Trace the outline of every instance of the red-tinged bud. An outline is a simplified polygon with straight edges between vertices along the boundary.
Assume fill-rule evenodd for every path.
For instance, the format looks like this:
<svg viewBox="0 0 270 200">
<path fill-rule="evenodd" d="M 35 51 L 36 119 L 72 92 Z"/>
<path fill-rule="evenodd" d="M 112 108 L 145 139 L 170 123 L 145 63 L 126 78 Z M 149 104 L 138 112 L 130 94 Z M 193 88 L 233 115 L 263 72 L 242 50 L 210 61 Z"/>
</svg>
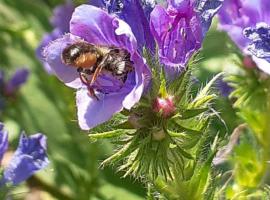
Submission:
<svg viewBox="0 0 270 200">
<path fill-rule="evenodd" d="M 251 56 L 245 56 L 243 60 L 243 63 L 244 67 L 249 68 L 247 69 L 251 69 L 256 68 L 256 64 L 253 60 Z"/>
<path fill-rule="evenodd" d="M 156 98 L 153 103 L 153 111 L 161 114 L 162 117 L 167 118 L 171 117 L 175 113 L 176 109 L 175 104 L 174 106 L 173 96 L 169 96 L 165 98 L 159 98 L 161 97 Z"/>
</svg>

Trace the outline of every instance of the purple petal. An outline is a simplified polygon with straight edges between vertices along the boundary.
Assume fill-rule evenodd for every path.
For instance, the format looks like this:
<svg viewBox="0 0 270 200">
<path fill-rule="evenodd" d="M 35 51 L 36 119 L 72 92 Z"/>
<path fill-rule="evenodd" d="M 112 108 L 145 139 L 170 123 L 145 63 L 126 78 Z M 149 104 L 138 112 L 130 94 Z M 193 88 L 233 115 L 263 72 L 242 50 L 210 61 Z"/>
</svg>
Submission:
<svg viewBox="0 0 270 200">
<path fill-rule="evenodd" d="M 91 1 L 91 5 L 93 5 L 97 7 L 103 8 L 108 11 L 108 13 L 116 14 L 119 18 L 125 21 L 131 28 L 137 40 L 138 46 L 138 48 L 142 51 L 143 47 L 145 46 L 152 51 L 154 51 L 155 44 L 154 41 L 153 37 L 151 33 L 149 24 L 150 14 L 154 7 L 155 3 L 153 2 L 148 1 L 132 0 L 108 0 L 110 1 L 102 0 L 94 0 L 96 1 Z"/>
<path fill-rule="evenodd" d="M 56 28 L 59 29 L 62 34 L 67 33 L 69 30 L 69 23 L 73 12 L 75 7 L 74 6 L 72 3 L 69 2 L 67 3 L 56 7 L 53 12 L 53 16 L 51 20 L 52 25 Z"/>
<path fill-rule="evenodd" d="M 270 7 L 270 1 L 264 0 L 252 1 L 254 0 L 228 0 L 224 2 L 224 5 L 219 14 L 220 20 L 220 29 L 227 31 L 231 38 L 235 42 L 245 55 L 252 55 L 253 60 L 254 60 L 259 68 L 266 73 L 270 74 L 270 47 L 269 49 L 270 41 L 269 27 L 270 25 L 270 15 L 269 11 Z"/>
<path fill-rule="evenodd" d="M 12 158 L 8 166 L 4 171 L 3 181 L 6 183 L 11 182 L 16 185 L 25 180 L 38 171 L 46 167 L 49 163 L 46 152 L 47 146 L 46 142 L 47 138 L 42 134 L 39 133 L 28 137 L 23 133 L 20 138 L 19 145 Z"/>
<path fill-rule="evenodd" d="M 6 151 L 8 147 L 8 134 L 6 130 L 4 130 L 4 126 L 3 123 L 0 122 L 0 163 L 1 165 L 1 161 L 3 157 L 3 156 Z"/>
<path fill-rule="evenodd" d="M 264 19 L 266 20 L 264 21 L 270 22 L 270 11 L 269 13 L 270 9 L 270 1 L 268 0 L 261 0 L 261 4 L 260 2 L 261 8 L 261 18 Z"/>
<path fill-rule="evenodd" d="M 244 29 L 244 34 L 249 40 L 249 44 L 245 50 L 246 55 L 247 54 L 251 54 L 252 56 L 253 61 L 258 65 L 256 66 L 264 72 L 270 75 L 270 26 L 264 23 L 257 23 L 255 28 L 251 28 L 251 27 Z"/>
<path fill-rule="evenodd" d="M 123 21 L 119 19 L 115 16 L 111 15 L 100 9 L 93 6 L 87 5 L 81 5 L 75 9 L 70 22 L 70 32 L 74 35 L 78 36 L 93 44 L 108 46 L 113 46 L 128 50 L 132 55 L 137 49 L 137 45 L 135 37 L 132 32 L 130 27 Z"/>
<path fill-rule="evenodd" d="M 63 50 L 69 45 L 79 41 L 83 41 L 80 38 L 75 36 L 71 34 L 67 34 L 62 37 L 50 43 L 45 49 L 43 53 L 44 53 L 45 60 L 50 66 L 52 70 L 56 75 L 61 80 L 68 86 L 74 88 L 78 88 L 82 87 L 82 84 L 78 75 L 77 68 L 65 65 L 64 65 L 61 58 Z"/>
<path fill-rule="evenodd" d="M 125 107 L 127 109 L 131 109 L 134 105 L 136 103 L 139 101 L 142 95 L 145 88 L 147 88 L 149 82 L 148 81 L 151 77 L 151 72 L 149 68 L 147 66 L 144 61 L 138 53 L 137 52 L 131 56 L 131 59 L 134 63 L 135 73 L 135 77 L 133 81 L 133 87 L 131 91 L 126 95 L 124 100 L 123 103 L 123 107 Z M 130 85 L 132 84 L 131 82 Z"/>
<path fill-rule="evenodd" d="M 46 70 L 48 74 L 52 74 L 54 72 L 53 71 L 48 63 L 44 61 L 44 58 L 42 54 L 44 48 L 52 41 L 58 38 L 69 31 L 69 24 L 72 14 L 74 10 L 74 5 L 68 2 L 68 3 L 59 6 L 54 9 L 53 18 L 52 16 L 51 22 L 54 27 L 54 30 L 50 33 L 45 34 L 36 50 L 36 55 L 43 65 L 44 69 Z"/>
<path fill-rule="evenodd" d="M 212 21 L 212 19 L 217 13 L 222 6 L 224 0 L 199 0 L 201 1 L 197 1 L 197 3 L 196 7 L 199 13 L 199 15 L 201 19 L 201 23 L 203 35 L 205 36 L 207 32 L 208 31 Z"/>
<path fill-rule="evenodd" d="M 160 59 L 162 63 L 168 66 L 177 68 L 184 67 L 194 52 L 198 50 L 201 47 L 202 35 L 200 23 L 200 20 L 197 15 L 194 11 L 192 5 L 188 5 L 188 8 L 185 2 L 183 0 L 183 4 L 178 4 L 174 9 L 175 3 L 170 5 L 167 10 L 160 6 L 156 6 L 154 10 L 152 11 L 151 16 L 150 24 L 152 33 L 157 41 L 159 48 L 159 53 Z"/>
<path fill-rule="evenodd" d="M 119 17 L 121 19 L 128 23 L 132 30 L 137 40 L 137 42 L 139 47 L 138 48 L 142 51 L 143 47 L 145 46 L 153 52 L 154 50 L 155 45 L 153 37 L 150 30 L 149 20 L 150 16 L 150 12 L 149 10 L 145 12 L 144 11 L 143 7 L 139 0 L 122 0 L 122 3 L 120 0 L 120 2 L 123 6 L 117 11 L 117 8 L 113 10 L 112 9 L 112 13 L 116 11 L 116 13 Z M 150 5 L 146 3 L 147 9 L 150 9 Z M 117 5 L 120 3 L 118 1 L 114 1 L 119 3 L 115 4 Z"/>
<path fill-rule="evenodd" d="M 250 40 L 250 44 L 248 46 L 248 50 L 254 55 L 259 58 L 262 58 L 270 62 L 270 26 L 265 23 L 257 23 L 255 28 L 249 27 L 245 29 L 244 30 L 243 32 L 244 36 Z"/>
<path fill-rule="evenodd" d="M 259 58 L 255 56 L 252 56 L 253 61 L 254 61 L 259 69 L 266 73 L 270 75 L 270 62 L 264 59 Z"/>
<path fill-rule="evenodd" d="M 146 13 L 144 11 L 142 6 L 139 1 L 140 0 L 127 0 L 122 2 L 124 6 L 120 14 L 119 12 L 119 17 L 125 21 L 129 24 L 137 40 L 138 45 L 141 52 L 144 46 L 146 47 L 153 52 L 154 52 L 155 44 L 154 39 L 151 33 L 149 23 L 150 13 Z M 149 14 L 149 16 L 144 15 Z"/>
<path fill-rule="evenodd" d="M 80 128 L 84 130 L 88 130 L 110 119 L 115 113 L 120 112 L 123 108 L 123 103 L 122 103 L 126 95 L 125 93 L 115 93 L 111 95 L 99 95 L 100 100 L 95 100 L 97 99 L 91 98 L 88 94 L 88 90 L 86 89 L 82 89 L 77 91 L 76 99 L 78 120 L 79 122 Z"/>
<path fill-rule="evenodd" d="M 244 28 L 256 25 L 256 22 L 260 21 L 259 5 L 258 1 L 255 5 L 254 1 L 244 0 L 226 0 L 223 5 L 219 13 L 220 23 L 219 27 L 220 29 L 225 31 L 229 34 L 231 38 L 242 50 L 245 49 L 248 44 L 248 40 L 244 37 L 242 32 Z"/>
<path fill-rule="evenodd" d="M 44 35 L 39 45 L 36 50 L 36 55 L 39 60 L 40 60 L 43 65 L 44 69 L 46 70 L 48 74 L 53 74 L 53 71 L 50 66 L 46 61 L 45 63 L 45 58 L 43 56 L 43 51 L 46 46 L 49 45 L 50 42 L 58 38 L 64 34 L 58 29 L 54 29 L 52 32 Z"/>
<path fill-rule="evenodd" d="M 6 93 L 8 94 L 12 94 L 27 81 L 29 74 L 29 70 L 25 68 L 23 68 L 16 70 L 16 71 L 7 83 L 5 89 Z"/>
</svg>

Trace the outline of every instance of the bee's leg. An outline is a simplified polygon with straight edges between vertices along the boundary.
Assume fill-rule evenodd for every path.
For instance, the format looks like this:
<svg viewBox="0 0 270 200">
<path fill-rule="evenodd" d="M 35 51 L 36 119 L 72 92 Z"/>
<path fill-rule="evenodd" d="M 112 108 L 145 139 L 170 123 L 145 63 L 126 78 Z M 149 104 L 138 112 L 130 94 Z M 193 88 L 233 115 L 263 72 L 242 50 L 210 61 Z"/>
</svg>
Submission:
<svg viewBox="0 0 270 200">
<path fill-rule="evenodd" d="M 95 93 L 94 89 L 90 86 L 90 82 L 89 81 L 85 75 L 86 74 L 80 73 L 79 72 L 79 76 L 82 83 L 87 86 L 88 92 L 90 96 L 96 98 L 98 101 L 99 99 Z"/>
<path fill-rule="evenodd" d="M 102 70 L 104 68 L 102 66 L 98 66 L 95 71 L 92 77 L 90 82 L 88 83 L 91 85 L 93 85 L 96 80 L 97 80 L 98 76 Z"/>
<path fill-rule="evenodd" d="M 95 93 L 94 89 L 90 86 L 88 86 L 88 92 L 90 96 L 96 98 L 96 100 L 100 100 L 99 99 Z"/>
<path fill-rule="evenodd" d="M 98 76 L 101 72 L 103 68 L 104 66 L 105 68 L 105 64 L 109 58 L 109 55 L 106 55 L 98 66 L 96 67 L 92 77 L 90 81 L 90 86 L 94 84 L 93 83 L 97 80 Z"/>
<path fill-rule="evenodd" d="M 85 75 L 86 74 L 80 73 L 79 72 L 79 77 L 82 83 L 86 85 L 87 87 L 89 85 L 89 81 Z"/>
</svg>

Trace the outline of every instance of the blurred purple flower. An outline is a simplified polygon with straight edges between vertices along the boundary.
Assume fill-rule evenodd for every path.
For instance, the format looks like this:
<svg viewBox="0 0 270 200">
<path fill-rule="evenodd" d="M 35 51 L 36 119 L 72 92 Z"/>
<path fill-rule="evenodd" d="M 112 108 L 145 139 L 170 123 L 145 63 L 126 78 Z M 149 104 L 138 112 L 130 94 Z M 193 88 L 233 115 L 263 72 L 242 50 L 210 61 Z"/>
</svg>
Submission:
<svg viewBox="0 0 270 200">
<path fill-rule="evenodd" d="M 72 16 L 70 23 L 70 34 L 67 34 L 56 40 L 46 47 L 44 53 L 46 60 L 50 65 L 54 72 L 67 86 L 78 89 L 76 97 L 77 101 L 78 117 L 79 124 L 82 129 L 87 130 L 110 119 L 114 113 L 121 111 L 123 108 L 130 109 L 134 104 L 138 102 L 143 92 L 145 85 L 145 77 L 150 76 L 149 70 L 139 53 L 137 52 L 138 46 L 136 39 L 131 30 L 128 24 L 120 19 L 116 15 L 111 15 L 99 8 L 88 5 L 83 5 L 76 8 Z M 129 73 L 127 79 L 124 83 L 119 83 L 113 76 L 105 75 L 99 76 L 96 82 L 100 84 L 96 86 L 96 90 L 99 100 L 89 96 L 87 87 L 82 83 L 76 68 L 64 65 L 62 62 L 61 57 L 63 50 L 69 45 L 81 41 L 86 41 L 92 44 L 104 46 L 114 46 L 121 49 L 125 49 L 131 54 L 130 58 L 133 63 L 134 71 Z"/>
<path fill-rule="evenodd" d="M 70 2 L 68 2 L 64 4 L 56 7 L 53 11 L 53 15 L 50 21 L 53 26 L 54 27 L 58 29 L 62 34 L 68 32 L 69 32 L 69 22 L 71 18 L 73 12 L 75 8 L 75 6 Z"/>
<path fill-rule="evenodd" d="M 41 61 L 45 70 L 48 74 L 53 74 L 53 72 L 50 67 L 48 63 L 46 63 L 42 54 L 43 49 L 52 41 L 56 39 L 62 35 L 64 33 L 61 33 L 59 29 L 55 29 L 50 33 L 46 33 L 43 37 L 39 45 L 36 50 L 36 54 L 37 58 Z"/>
<path fill-rule="evenodd" d="M 227 82 L 223 81 L 221 77 L 220 79 L 217 80 L 217 86 L 219 90 L 221 95 L 225 97 L 228 97 L 229 95 L 232 91 L 233 90 L 232 87 L 229 86 Z"/>
<path fill-rule="evenodd" d="M 8 134 L 6 130 L 4 130 L 4 126 L 3 123 L 0 122 L 0 163 L 1 165 L 1 161 L 3 157 L 3 156 L 6 151 L 8 147 Z"/>
<path fill-rule="evenodd" d="M 13 94 L 27 81 L 29 74 L 29 70 L 26 68 L 19 68 L 21 69 L 17 69 L 15 73 L 12 76 L 7 82 L 4 89 L 6 94 L 8 95 L 12 95 Z"/>
<path fill-rule="evenodd" d="M 46 150 L 47 146 L 46 141 L 46 137 L 42 134 L 38 133 L 34 135 L 27 137 L 23 132 L 20 138 L 19 145 L 17 149 L 12 157 L 10 162 L 8 166 L 4 170 L 3 176 L 0 181 L 0 185 L 5 184 L 10 182 L 15 185 L 16 185 L 25 180 L 38 171 L 46 167 L 49 163 L 47 156 Z M 4 153 L 7 149 L 8 141 L 7 131 L 4 131 L 4 127 L 2 123 L 0 125 L 0 156 L 1 160 Z"/>
<path fill-rule="evenodd" d="M 210 26 L 212 18 L 217 11 L 221 6 L 222 1 L 218 0 L 213 1 L 207 0 L 196 1 L 188 0 L 174 1 L 176 0 L 168 0 L 168 7 L 166 9 L 159 5 L 155 7 L 151 14 L 150 21 L 150 26 L 152 33 L 155 38 L 159 48 L 159 54 L 161 62 L 164 64 L 167 72 L 172 75 L 177 73 L 184 69 L 193 54 L 198 51 L 201 47 L 203 39 Z"/>
<path fill-rule="evenodd" d="M 3 70 L 0 70 L 0 88 L 2 88 L 4 86 L 5 82 L 5 74 Z"/>
<path fill-rule="evenodd" d="M 242 50 L 245 55 L 251 55 L 253 60 L 254 60 L 259 68 L 266 73 L 270 74 L 270 46 L 269 48 L 270 40 L 269 28 L 270 24 L 270 0 L 226 0 L 224 5 L 219 14 L 220 22 L 220 28 L 228 33 L 232 39 L 238 46 Z"/>
<path fill-rule="evenodd" d="M 52 41 L 58 38 L 69 31 L 69 23 L 73 12 L 75 8 L 73 4 L 69 2 L 66 2 L 68 3 L 56 7 L 53 12 L 53 15 L 51 19 L 51 23 L 54 27 L 53 31 L 44 35 L 39 45 L 36 50 L 36 55 L 38 59 L 42 62 L 44 69 L 48 72 L 46 73 L 52 74 L 54 70 L 51 70 L 49 64 L 44 61 L 44 57 L 42 56 L 42 52 L 44 48 L 45 47 Z"/>
</svg>

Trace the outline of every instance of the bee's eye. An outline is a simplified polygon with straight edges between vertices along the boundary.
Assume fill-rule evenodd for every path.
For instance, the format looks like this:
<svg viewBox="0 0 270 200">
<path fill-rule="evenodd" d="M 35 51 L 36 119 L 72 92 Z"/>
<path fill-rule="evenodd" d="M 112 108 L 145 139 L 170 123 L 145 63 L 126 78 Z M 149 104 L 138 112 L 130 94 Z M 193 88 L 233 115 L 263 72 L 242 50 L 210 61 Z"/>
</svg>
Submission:
<svg viewBox="0 0 270 200">
<path fill-rule="evenodd" d="M 78 47 L 71 45 L 73 46 L 68 47 L 65 49 L 64 50 L 62 53 L 62 59 L 64 63 L 68 65 L 72 65 L 73 63 L 80 54 L 80 49 Z"/>
<path fill-rule="evenodd" d="M 72 48 L 71 48 L 69 52 L 68 52 L 71 59 L 75 60 L 80 54 L 80 49 L 76 47 Z"/>
</svg>

